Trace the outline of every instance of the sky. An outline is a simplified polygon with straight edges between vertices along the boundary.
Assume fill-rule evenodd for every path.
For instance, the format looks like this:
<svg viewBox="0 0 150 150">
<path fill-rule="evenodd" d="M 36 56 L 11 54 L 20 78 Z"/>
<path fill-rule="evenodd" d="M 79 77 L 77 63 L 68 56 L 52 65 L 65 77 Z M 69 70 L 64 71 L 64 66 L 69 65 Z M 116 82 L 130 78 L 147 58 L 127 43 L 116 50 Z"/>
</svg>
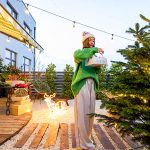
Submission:
<svg viewBox="0 0 150 150">
<path fill-rule="evenodd" d="M 73 56 L 74 51 L 78 49 L 82 49 L 82 32 L 87 31 L 95 35 L 96 41 L 95 46 L 104 49 L 104 57 L 106 57 L 108 62 L 108 69 L 111 65 L 111 61 L 124 61 L 123 57 L 117 52 L 117 50 L 125 48 L 129 45 L 133 44 L 133 41 L 127 40 L 114 36 L 112 41 L 112 36 L 96 30 L 77 24 L 73 28 L 73 22 L 71 22 L 47 13 L 31 7 L 29 7 L 29 10 L 36 22 L 36 39 L 39 44 L 44 48 L 44 52 L 37 56 L 36 62 L 37 64 L 37 71 L 44 71 L 48 64 L 52 63 L 56 65 L 56 71 L 63 71 L 67 63 L 75 68 Z M 128 27 L 134 28 L 136 22 L 140 23 L 141 26 L 145 25 L 145 22 L 140 18 L 139 14 L 142 14 L 148 18 L 150 18 L 150 0 L 24 0 L 24 2 L 56 14 L 61 16 L 104 31 L 131 39 L 135 39 L 131 35 L 124 32 L 130 28 Z"/>
</svg>

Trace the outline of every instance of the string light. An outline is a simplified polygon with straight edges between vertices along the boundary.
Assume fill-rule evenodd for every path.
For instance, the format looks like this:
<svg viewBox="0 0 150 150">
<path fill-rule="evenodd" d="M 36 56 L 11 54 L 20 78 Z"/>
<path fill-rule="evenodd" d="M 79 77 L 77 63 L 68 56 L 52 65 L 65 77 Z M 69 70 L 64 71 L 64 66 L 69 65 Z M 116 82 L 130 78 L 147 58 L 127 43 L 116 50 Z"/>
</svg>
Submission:
<svg viewBox="0 0 150 150">
<path fill-rule="evenodd" d="M 21 42 L 23 39 L 21 36 L 20 38 Z"/>
<path fill-rule="evenodd" d="M 25 1 L 24 4 L 26 4 L 26 5 L 39 10 L 47 13 L 55 16 L 60 18 L 74 23 L 73 26 L 74 28 L 75 24 L 75 23 L 85 27 L 87 27 L 97 31 L 102 32 L 104 33 L 112 36 L 112 34 L 114 38 L 115 35 L 116 37 L 131 41 L 135 41 L 135 40 L 124 37 L 116 34 L 114 34 L 111 33 L 97 28 L 84 24 L 73 20 L 62 16 L 49 11 L 38 7 L 30 4 L 29 3 L 25 3 Z M 23 2 L 22 0 L 16 0 L 19 2 Z"/>
<path fill-rule="evenodd" d="M 29 51 L 30 51 L 30 46 L 28 42 L 25 43 L 25 44 Z"/>
<path fill-rule="evenodd" d="M 77 22 L 73 21 L 73 28 L 75 28 L 75 23 Z"/>
<path fill-rule="evenodd" d="M 9 35 L 6 41 L 9 43 L 10 42 L 10 38 Z"/>
<path fill-rule="evenodd" d="M 29 6 L 28 8 L 29 4 L 26 4 L 27 6 L 26 10 L 25 8 L 25 13 L 28 14 L 29 14 Z"/>
<path fill-rule="evenodd" d="M 113 35 L 112 33 L 112 37 L 111 40 L 113 40 L 114 33 Z"/>
<path fill-rule="evenodd" d="M 34 48 L 34 46 L 31 46 L 32 51 Z"/>
</svg>

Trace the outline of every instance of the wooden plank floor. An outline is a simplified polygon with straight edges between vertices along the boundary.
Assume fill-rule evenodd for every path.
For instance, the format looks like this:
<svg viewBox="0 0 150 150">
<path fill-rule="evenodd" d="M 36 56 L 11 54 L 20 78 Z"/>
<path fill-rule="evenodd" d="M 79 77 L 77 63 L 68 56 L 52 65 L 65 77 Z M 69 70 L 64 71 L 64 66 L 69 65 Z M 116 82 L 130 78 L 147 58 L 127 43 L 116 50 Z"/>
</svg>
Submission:
<svg viewBox="0 0 150 150">
<path fill-rule="evenodd" d="M 60 150 L 69 149 L 69 145 L 68 134 L 68 124 L 64 123 L 61 123 L 60 127 L 61 127 L 60 141 Z"/>
<path fill-rule="evenodd" d="M 57 138 L 59 128 L 59 124 L 57 123 L 52 123 L 54 124 L 50 124 L 50 130 L 48 135 L 48 139 L 47 137 L 46 141 L 44 145 L 44 148 L 49 148 L 47 147 L 55 145 Z"/>
<path fill-rule="evenodd" d="M 41 141 L 43 137 L 48 126 L 48 123 L 43 123 L 43 124 L 39 131 L 32 142 L 30 146 L 30 148 L 37 148 Z"/>
<path fill-rule="evenodd" d="M 111 138 L 114 142 L 114 144 L 115 142 L 119 150 L 120 149 L 126 149 L 127 148 L 120 138 L 119 137 L 113 130 L 111 127 L 104 126 L 105 129 Z"/>
<path fill-rule="evenodd" d="M 24 132 L 23 136 L 15 143 L 14 142 L 14 147 L 19 148 L 25 148 L 24 146 L 27 141 L 32 141 L 29 143 L 32 143 L 28 146 L 29 150 L 31 148 L 38 148 L 39 144 L 42 148 L 42 149 L 53 148 L 50 146 L 55 146 L 56 142 L 57 144 L 57 139 L 59 142 L 59 146 L 58 144 L 60 150 L 70 149 L 79 150 L 76 146 L 75 137 L 74 124 L 60 123 L 49 124 L 47 123 L 41 125 L 40 123 L 34 124 L 36 123 L 31 123 L 28 127 Z M 141 146 L 137 143 L 132 141 L 131 137 L 127 137 L 124 139 L 120 136 L 118 132 L 113 128 L 106 127 L 105 125 L 101 124 L 94 124 L 92 134 L 92 139 L 94 142 L 98 150 L 102 149 L 105 150 L 120 150 L 118 149 L 124 150 L 133 149 L 139 149 L 137 148 Z M 33 133 L 36 128 L 38 128 L 39 125 L 40 129 L 35 133 Z M 30 136 L 33 134 L 34 136 L 31 140 Z M 46 132 L 48 133 L 44 139 L 44 137 Z M 101 147 L 99 147 L 99 142 L 101 145 Z M 144 149 L 145 148 L 140 148 L 140 150 Z"/>
<path fill-rule="evenodd" d="M 18 116 L 14 116 L 10 115 L 0 114 L 0 145 L 1 145 L 19 132 L 23 127 L 27 125 L 27 124 L 30 120 L 32 116 L 32 114 L 30 113 L 25 113 L 25 114 Z"/>
<path fill-rule="evenodd" d="M 94 129 L 99 140 L 100 142 L 101 140 L 102 145 L 104 148 L 105 149 L 115 150 L 115 148 L 109 139 L 106 135 L 102 128 L 101 129 L 101 125 L 100 127 L 97 123 L 97 125 L 94 125 Z"/>
<path fill-rule="evenodd" d="M 32 134 L 34 130 L 35 130 L 38 124 L 37 123 L 33 123 L 28 129 L 22 136 L 21 139 L 19 139 L 15 145 L 16 148 L 22 148 L 22 147 L 27 141 Z"/>
<path fill-rule="evenodd" d="M 75 126 L 74 124 L 71 124 L 71 138 L 72 144 L 72 148 L 76 148 L 76 141 L 75 138 L 76 140 L 75 135 L 75 128 L 74 130 Z"/>
</svg>

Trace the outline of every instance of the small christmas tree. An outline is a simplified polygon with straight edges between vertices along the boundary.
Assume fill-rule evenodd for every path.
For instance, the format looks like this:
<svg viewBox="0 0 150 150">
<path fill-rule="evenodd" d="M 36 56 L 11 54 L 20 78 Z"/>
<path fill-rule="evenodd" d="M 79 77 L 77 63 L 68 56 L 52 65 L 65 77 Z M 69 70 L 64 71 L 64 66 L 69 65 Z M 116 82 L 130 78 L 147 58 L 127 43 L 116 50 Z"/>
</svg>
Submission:
<svg viewBox="0 0 150 150">
<path fill-rule="evenodd" d="M 71 89 L 71 85 L 73 72 L 73 67 L 69 66 L 71 65 L 66 64 L 66 68 L 64 70 L 64 74 L 63 78 L 64 82 L 62 89 L 62 97 L 67 98 L 73 98 L 73 94 Z"/>
<path fill-rule="evenodd" d="M 99 121 L 104 121 L 110 125 L 115 125 L 119 130 L 123 134 L 132 134 L 135 140 L 137 140 L 144 144 L 148 147 L 150 147 L 150 27 L 148 24 L 141 28 L 137 22 L 135 25 L 135 29 L 130 28 L 127 32 L 133 34 L 135 41 L 134 45 L 131 45 L 124 49 L 118 50 L 119 53 L 125 58 L 125 62 L 114 62 L 110 70 L 110 78 L 109 87 L 107 90 L 106 95 L 107 99 L 103 99 L 101 108 L 105 108 L 110 112 L 110 116 L 99 115 L 101 114 L 94 115 L 100 117 Z M 145 21 L 149 22 L 150 20 L 141 15 L 141 16 Z"/>
</svg>

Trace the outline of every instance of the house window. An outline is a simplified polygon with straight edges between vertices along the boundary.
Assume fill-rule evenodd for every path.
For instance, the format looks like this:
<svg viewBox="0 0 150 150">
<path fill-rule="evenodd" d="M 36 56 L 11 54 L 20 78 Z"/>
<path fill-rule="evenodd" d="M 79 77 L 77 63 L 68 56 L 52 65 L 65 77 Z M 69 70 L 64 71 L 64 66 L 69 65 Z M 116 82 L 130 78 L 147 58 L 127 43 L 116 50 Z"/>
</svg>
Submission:
<svg viewBox="0 0 150 150">
<path fill-rule="evenodd" d="M 10 50 L 6 49 L 5 58 L 5 62 L 7 65 L 16 66 L 16 53 Z"/>
<path fill-rule="evenodd" d="M 23 63 L 24 68 L 24 72 L 26 72 L 30 71 L 31 65 L 31 60 L 28 58 L 24 57 L 24 65 Z"/>
<path fill-rule="evenodd" d="M 31 34 L 31 30 L 29 26 L 28 26 L 26 22 L 24 22 L 24 29 L 30 34 Z"/>
<path fill-rule="evenodd" d="M 13 17 L 17 20 L 18 17 L 18 13 L 17 12 L 9 2 L 7 2 L 7 9 L 8 11 L 12 16 Z"/>
</svg>

